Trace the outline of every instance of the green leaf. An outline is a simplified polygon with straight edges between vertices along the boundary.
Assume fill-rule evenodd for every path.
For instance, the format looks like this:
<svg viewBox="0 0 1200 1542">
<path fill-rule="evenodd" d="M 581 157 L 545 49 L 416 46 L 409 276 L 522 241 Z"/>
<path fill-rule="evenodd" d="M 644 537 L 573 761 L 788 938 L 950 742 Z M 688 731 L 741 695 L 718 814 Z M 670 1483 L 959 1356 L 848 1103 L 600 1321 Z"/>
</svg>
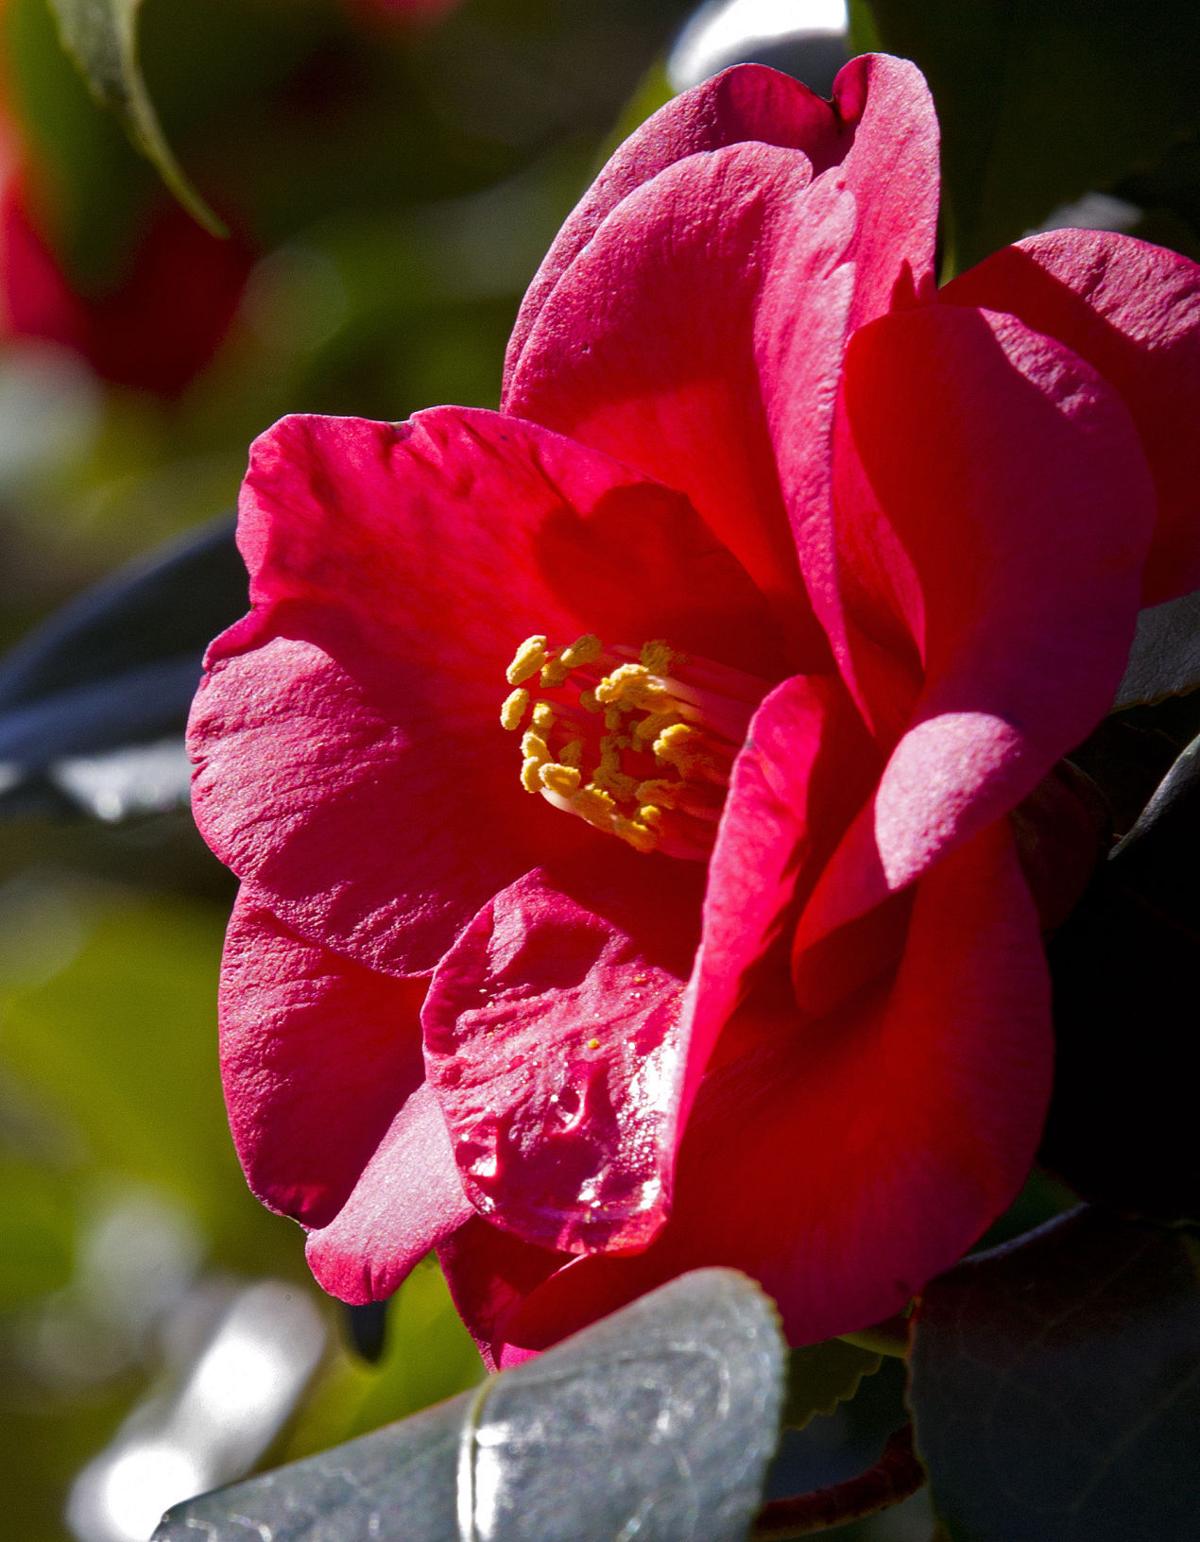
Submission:
<svg viewBox="0 0 1200 1542">
<path fill-rule="evenodd" d="M 203 227 L 215 235 L 227 235 L 225 227 L 196 191 L 179 166 L 167 142 L 145 86 L 138 59 L 137 26 L 142 0 L 51 0 L 64 45 L 76 63 L 96 98 L 118 115 L 136 148 L 153 164 L 177 199 Z"/>
<path fill-rule="evenodd" d="M 1113 0 L 1099 7 L 1090 0 L 978 0 L 863 0 L 882 48 L 914 59 L 929 79 L 943 130 L 943 167 L 948 205 L 949 267 L 959 270 L 1043 222 L 1053 210 L 1091 190 L 1104 190 L 1132 172 L 1154 163 L 1177 138 L 1200 125 L 1200 99 L 1194 84 L 1195 59 L 1200 48 L 1200 11 L 1191 0 L 1163 0 L 1149 7 L 1136 0 Z"/>
<path fill-rule="evenodd" d="M 1056 1041 L 1055 1087 L 1041 1147 L 1041 1160 L 1087 1198 L 1163 1219 L 1200 1219 L 1200 1152 L 1194 1134 L 1194 1079 L 1185 1022 L 1195 990 L 1200 913 L 1194 857 L 1200 837 L 1200 742 L 1198 738 L 1178 757 L 1139 818 L 1098 873 L 1077 909 L 1052 940 L 1048 951 L 1053 982 Z"/>
<path fill-rule="evenodd" d="M 450 1538 L 487 1538 L 489 1542 L 576 1542 L 583 1537 L 671 1538 L 673 1542 L 740 1542 L 758 1508 L 766 1465 L 776 1443 L 785 1353 L 773 1307 L 754 1284 L 729 1270 L 705 1270 L 678 1279 L 533 1360 L 433 1409 L 340 1447 L 173 1509 L 155 1534 L 156 1542 L 191 1542 L 199 1532 L 211 1542 L 241 1542 L 248 1534 L 334 1537 L 403 1536 L 406 1542 L 444 1542 Z"/>
<path fill-rule="evenodd" d="M 235 548 L 232 521 L 222 519 L 118 571 L 54 614 L 0 662 L 0 813 L 83 811 L 109 821 L 186 803 L 189 774 L 182 736 L 207 641 L 242 615 L 247 605 L 245 568 Z"/>
<path fill-rule="evenodd" d="M 1136 633 L 1125 674 L 1118 689 L 1114 710 L 1153 704 L 1169 697 L 1184 694 L 1200 687 L 1200 591 L 1142 610 L 1139 614 Z"/>
<path fill-rule="evenodd" d="M 782 1420 L 786 1426 L 803 1429 L 814 1416 L 832 1414 L 838 1405 L 854 1397 L 863 1378 L 876 1373 L 882 1364 L 882 1356 L 838 1339 L 792 1350 L 789 1357 L 787 1393 Z"/>
<path fill-rule="evenodd" d="M 1196 1240 L 1185 1233 L 1126 1222 L 1083 1208 L 1019 1242 L 967 1261 L 929 1286 L 917 1316 L 910 1386 L 918 1449 L 928 1469 L 934 1500 L 951 1542 L 1128 1542 L 1135 1538 L 1187 1542 L 1195 1533 L 1195 1431 L 1200 1421 L 1200 1312 Z"/>
</svg>

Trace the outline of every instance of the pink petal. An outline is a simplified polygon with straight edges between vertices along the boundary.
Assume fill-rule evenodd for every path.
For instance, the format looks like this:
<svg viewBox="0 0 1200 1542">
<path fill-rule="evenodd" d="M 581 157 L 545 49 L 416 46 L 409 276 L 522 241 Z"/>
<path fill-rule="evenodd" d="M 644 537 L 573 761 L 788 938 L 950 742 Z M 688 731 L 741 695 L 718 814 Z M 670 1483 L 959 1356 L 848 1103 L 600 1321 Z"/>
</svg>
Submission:
<svg viewBox="0 0 1200 1542">
<path fill-rule="evenodd" d="M 776 688 L 758 709 L 732 773 L 730 788 L 708 871 L 701 940 L 688 990 L 686 1081 L 683 1120 L 721 1030 L 743 998 L 754 969 L 784 932 L 837 838 L 872 788 L 879 757 L 838 680 L 794 677 Z"/>
<path fill-rule="evenodd" d="M 755 141 L 689 154 L 625 195 L 593 229 L 589 213 L 563 249 L 574 256 L 530 306 L 537 314 L 508 382 L 505 407 L 614 453 L 683 491 L 790 622 L 795 669 L 819 668 L 825 651 L 803 607 L 789 516 L 804 533 L 817 581 L 828 540 L 828 465 L 835 382 L 846 337 L 854 325 L 931 285 L 937 181 L 936 127 L 927 93 L 916 68 L 898 60 L 859 60 L 838 78 L 837 102 L 820 130 L 811 98 L 804 98 L 805 133 L 814 132 L 822 165 L 838 150 L 837 162 L 810 184 L 810 159 L 797 150 Z M 776 139 L 796 139 L 796 125 L 784 112 Z"/>
<path fill-rule="evenodd" d="M 1037 917 L 1003 824 L 978 835 L 920 880 L 903 962 L 893 980 L 828 1021 L 807 1023 L 780 1006 L 754 1020 L 752 1006 L 740 1025 L 741 1051 L 706 1078 L 683 1145 L 672 1217 L 653 1247 L 633 1258 L 593 1257 L 571 1262 L 525 1293 L 520 1304 L 475 1286 L 475 1302 L 500 1308 L 498 1321 L 475 1320 L 476 1334 L 492 1337 L 496 1355 L 540 1348 L 676 1273 L 708 1263 L 738 1267 L 758 1279 L 778 1302 L 790 1343 L 805 1343 L 864 1327 L 893 1313 L 931 1277 L 952 1264 L 1011 1200 L 1032 1162 L 1049 1091 L 1052 1056 L 1048 986 Z M 465 1247 L 458 1270 L 471 1269 Z"/>
<path fill-rule="evenodd" d="M 622 199 L 675 162 L 695 154 L 749 141 L 801 150 L 819 169 L 839 158 L 851 131 L 830 110 L 829 104 L 789 76 L 757 64 L 728 69 L 671 100 L 640 126 L 617 150 L 562 227 L 524 297 L 509 344 L 505 372 L 506 389 L 542 307 L 560 279 L 595 234 L 601 223 Z"/>
<path fill-rule="evenodd" d="M 519 641 L 541 631 L 564 643 L 589 630 L 635 646 L 655 636 L 757 674 L 771 673 L 780 650 L 756 589 L 680 498 L 597 453 L 535 427 L 487 413 L 439 409 L 400 427 L 349 420 L 288 418 L 257 442 L 243 496 L 240 536 L 251 572 L 255 612 L 215 642 L 191 721 L 196 822 L 218 856 L 259 890 L 286 925 L 376 968 L 403 975 L 429 970 L 479 905 L 550 851 L 586 849 L 604 838 L 521 791 L 517 746 L 498 724 L 505 669 Z"/>
<path fill-rule="evenodd" d="M 1197 517 L 1197 488 L 1200 484 L 1200 442 L 1194 428 L 1200 412 L 1200 267 L 1181 255 L 1118 233 L 1059 229 L 1004 249 L 949 284 L 939 297 L 947 303 L 981 306 L 1018 315 L 1027 325 L 1061 341 L 1086 360 L 1118 390 L 1135 422 L 1154 478 L 1159 502 L 1158 523 L 1146 570 L 1143 603 L 1152 604 L 1200 587 L 1200 521 Z"/>
<path fill-rule="evenodd" d="M 457 1311 L 474 1338 L 489 1374 L 529 1358 L 530 1352 L 505 1343 L 500 1327 L 529 1295 L 567 1262 L 569 1256 L 529 1244 L 475 1216 L 438 1246 L 438 1256 Z"/>
<path fill-rule="evenodd" d="M 330 1223 L 310 1233 L 306 1250 L 310 1268 L 323 1289 L 352 1305 L 389 1298 L 420 1259 L 471 1219 L 474 1212 L 462 1190 L 441 1111 L 428 1085 L 420 1084 L 399 1111 L 343 1207 Z"/>
<path fill-rule="evenodd" d="M 700 877 L 691 865 L 637 855 L 613 841 L 577 871 L 531 872 L 485 906 L 437 967 L 423 1015 L 429 1081 L 439 1096 L 467 1194 L 479 1212 L 533 1244 L 570 1253 L 643 1246 L 660 1226 L 668 1203 L 679 1073 L 679 1001 L 694 942 Z"/>
<path fill-rule="evenodd" d="M 905 724 L 875 793 L 822 878 L 800 926 L 796 955 L 913 881 L 951 847 L 1013 808 L 1104 715 L 1122 672 L 1136 618 L 1143 560 L 1153 521 L 1153 494 L 1137 437 L 1119 399 L 1081 360 L 1011 317 L 940 306 L 887 317 L 856 335 L 848 355 L 837 463 L 839 556 L 851 651 L 846 663 L 865 713 L 886 745 Z M 893 659 L 903 639 L 925 682 L 916 698 L 896 693 L 896 675 L 874 669 L 878 637 L 887 638 Z M 808 972 L 822 993 L 829 988 L 828 960 L 815 957 Z"/>
<path fill-rule="evenodd" d="M 251 1189 L 263 1202 L 309 1225 L 321 1225 L 338 1212 L 401 1106 L 423 1082 L 419 1014 L 425 981 L 399 981 L 373 972 L 290 933 L 248 888 L 241 889 L 226 937 L 220 989 L 221 1066 L 231 1129 Z"/>
</svg>

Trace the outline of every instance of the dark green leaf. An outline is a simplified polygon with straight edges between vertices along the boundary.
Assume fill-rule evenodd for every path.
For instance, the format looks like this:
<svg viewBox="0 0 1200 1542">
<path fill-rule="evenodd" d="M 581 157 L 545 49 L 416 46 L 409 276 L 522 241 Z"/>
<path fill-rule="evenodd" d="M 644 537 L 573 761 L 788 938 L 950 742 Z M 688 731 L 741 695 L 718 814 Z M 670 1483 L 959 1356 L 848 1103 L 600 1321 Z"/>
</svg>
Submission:
<svg viewBox="0 0 1200 1542">
<path fill-rule="evenodd" d="M 876 1374 L 882 1362 L 882 1356 L 838 1339 L 793 1350 L 789 1357 L 787 1393 L 782 1422 L 793 1428 L 802 1429 L 814 1416 L 831 1414 L 839 1404 L 854 1397 L 864 1376 Z"/>
<path fill-rule="evenodd" d="M 1098 6 L 1090 0 L 971 0 L 864 0 L 881 47 L 914 59 L 929 79 L 942 126 L 951 267 L 962 269 L 1044 221 L 1053 210 L 1092 189 L 1105 190 L 1132 171 L 1155 161 L 1178 136 L 1194 130 L 1200 121 L 1200 96 L 1195 89 L 1195 60 L 1200 47 L 1200 11 L 1191 0 L 1163 0 L 1152 6 L 1129 0 Z"/>
<path fill-rule="evenodd" d="M 911 1366 L 911 1390 L 918 1449 L 928 1468 L 933 1496 L 948 1535 L 955 1542 L 1187 1542 L 1196 1537 L 1195 1433 L 1200 1417 L 1200 1293 L 1197 1289 L 1197 1244 L 1190 1235 L 1117 1220 L 1099 1211 L 1079 1210 L 1019 1242 L 967 1261 L 929 1287 L 918 1313 Z"/>
<path fill-rule="evenodd" d="M 729 1271 L 705 1270 L 673 1282 L 521 1367 L 489 1380 L 481 1388 L 384 1430 L 228 1490 L 194 1500 L 171 1511 L 155 1535 L 157 1542 L 190 1542 L 200 1531 L 212 1542 L 241 1542 L 250 1533 L 304 1539 L 380 1536 L 415 1542 L 447 1542 L 451 1538 L 532 1539 L 542 1542 L 638 1536 L 639 1542 L 733 1542 L 744 1537 L 760 1501 L 763 1476 L 777 1437 L 784 1351 L 772 1305 L 751 1282 Z"/>
<path fill-rule="evenodd" d="M 118 115 L 135 145 L 158 170 L 167 186 L 200 224 L 216 235 L 225 234 L 223 226 L 185 176 L 168 145 L 147 92 L 138 59 L 137 26 L 142 0 L 50 0 L 58 21 L 64 45 L 74 59 L 96 97 Z"/>
<path fill-rule="evenodd" d="M 1200 590 L 1192 594 L 1143 610 L 1139 615 L 1136 634 L 1128 665 L 1114 704 L 1115 711 L 1157 702 L 1166 697 L 1183 694 L 1200 687 Z"/>
<path fill-rule="evenodd" d="M 0 811 L 12 813 L 72 807 L 109 819 L 171 806 L 186 796 L 187 768 L 181 738 L 206 643 L 246 609 L 246 576 L 234 544 L 231 522 L 224 520 L 126 569 L 71 603 L 24 641 L 0 665 Z"/>
<path fill-rule="evenodd" d="M 1141 815 L 1096 876 L 1084 899 L 1050 944 L 1056 1036 L 1055 1088 L 1042 1145 L 1042 1160 L 1084 1195 L 1134 1212 L 1168 1219 L 1200 1217 L 1200 1153 L 1194 1135 L 1194 1087 L 1186 1022 L 1195 990 L 1200 924 L 1200 891 L 1196 887 L 1194 858 L 1200 838 L 1200 738 L 1179 757 Z"/>
</svg>

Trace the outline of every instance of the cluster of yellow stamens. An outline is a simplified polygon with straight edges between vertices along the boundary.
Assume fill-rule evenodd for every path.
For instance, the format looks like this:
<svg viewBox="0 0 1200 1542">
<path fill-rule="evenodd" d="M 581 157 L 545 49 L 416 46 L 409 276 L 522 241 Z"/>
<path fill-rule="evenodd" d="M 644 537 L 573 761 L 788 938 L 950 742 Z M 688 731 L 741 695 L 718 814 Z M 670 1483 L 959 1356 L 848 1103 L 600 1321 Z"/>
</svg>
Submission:
<svg viewBox="0 0 1200 1542">
<path fill-rule="evenodd" d="M 521 783 L 527 792 L 536 793 L 642 852 L 661 851 L 680 857 L 707 858 L 726 789 L 729 769 L 753 705 L 722 699 L 716 723 L 705 709 L 711 695 L 677 677 L 688 661 L 663 641 L 649 641 L 638 652 L 624 647 L 605 648 L 597 636 L 587 633 L 563 649 L 551 649 L 545 636 L 528 637 L 518 648 L 505 674 L 512 690 L 501 706 L 500 722 L 507 731 L 521 731 Z"/>
</svg>

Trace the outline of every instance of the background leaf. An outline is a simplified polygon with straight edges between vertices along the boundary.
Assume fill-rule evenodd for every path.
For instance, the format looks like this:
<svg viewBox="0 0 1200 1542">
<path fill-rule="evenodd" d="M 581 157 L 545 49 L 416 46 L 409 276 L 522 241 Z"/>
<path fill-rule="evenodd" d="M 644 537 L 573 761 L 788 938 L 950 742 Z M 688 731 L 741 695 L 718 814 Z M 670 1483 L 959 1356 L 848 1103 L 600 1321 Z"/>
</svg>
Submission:
<svg viewBox="0 0 1200 1542">
<path fill-rule="evenodd" d="M 142 0 L 50 0 L 57 18 L 65 47 L 75 60 L 97 98 L 117 113 L 135 145 L 159 171 L 165 183 L 194 218 L 213 234 L 225 234 L 224 227 L 187 179 L 168 145 L 147 92 L 138 59 L 137 29 Z"/>
<path fill-rule="evenodd" d="M 1194 593 L 1141 610 L 1127 668 L 1118 690 L 1114 710 L 1155 703 L 1167 697 L 1184 694 L 1200 687 L 1200 590 Z"/>
<path fill-rule="evenodd" d="M 935 1503 L 951 1542 L 1128 1542 L 1135 1538 L 1185 1542 L 1195 1536 L 1195 1431 L 1200 1415 L 1200 1296 L 1197 1292 L 1197 1242 L 1187 1233 L 1128 1223 L 1086 1208 L 1050 1224 L 1029 1238 L 968 1261 L 930 1285 L 917 1314 L 910 1390 L 919 1451 L 928 1468 Z"/>
<path fill-rule="evenodd" d="M 234 545 L 232 521 L 224 519 L 127 567 L 70 603 L 36 630 L 0 664 L 0 813 L 69 806 L 108 819 L 155 811 L 186 801 L 189 771 L 182 737 L 207 642 L 244 612 L 248 605 L 245 569 Z"/>
<path fill-rule="evenodd" d="M 352 1443 L 172 1510 L 155 1535 L 158 1542 L 188 1542 L 201 1530 L 213 1542 L 240 1542 L 250 1530 L 332 1536 L 403 1535 L 405 1542 L 444 1542 L 452 1536 L 575 1542 L 581 1537 L 637 1537 L 662 1542 L 740 1542 L 759 1506 L 764 1472 L 776 1441 L 785 1354 L 773 1308 L 755 1285 L 730 1271 L 705 1270 L 678 1279 L 533 1360 L 447 1403 Z"/>
<path fill-rule="evenodd" d="M 1160 1218 L 1200 1218 L 1200 1154 L 1194 1136 L 1194 1083 L 1186 1025 L 1193 1007 L 1200 926 L 1200 901 L 1195 884 L 1194 857 L 1200 837 L 1200 742 L 1198 738 L 1179 756 L 1136 823 L 1099 870 L 1079 906 L 1049 944 L 1056 1034 L 1056 1082 L 1041 1148 L 1041 1159 L 1085 1197 Z"/>
<path fill-rule="evenodd" d="M 1195 59 L 1200 49 L 1200 10 L 1189 0 L 1163 0 L 1149 7 L 1138 0 L 1113 0 L 1100 7 L 1088 0 L 966 0 L 859 0 L 859 35 L 869 26 L 878 47 L 912 58 L 927 75 L 942 126 L 949 265 L 958 271 L 1045 221 L 1056 208 L 1153 166 L 1180 140 L 1200 128 L 1200 96 L 1195 89 Z"/>
<path fill-rule="evenodd" d="M 832 1415 L 837 1405 L 854 1397 L 864 1376 L 874 1375 L 881 1367 L 882 1357 L 839 1339 L 792 1350 L 789 1356 L 787 1392 L 782 1421 L 791 1428 L 803 1429 L 815 1415 Z"/>
</svg>

